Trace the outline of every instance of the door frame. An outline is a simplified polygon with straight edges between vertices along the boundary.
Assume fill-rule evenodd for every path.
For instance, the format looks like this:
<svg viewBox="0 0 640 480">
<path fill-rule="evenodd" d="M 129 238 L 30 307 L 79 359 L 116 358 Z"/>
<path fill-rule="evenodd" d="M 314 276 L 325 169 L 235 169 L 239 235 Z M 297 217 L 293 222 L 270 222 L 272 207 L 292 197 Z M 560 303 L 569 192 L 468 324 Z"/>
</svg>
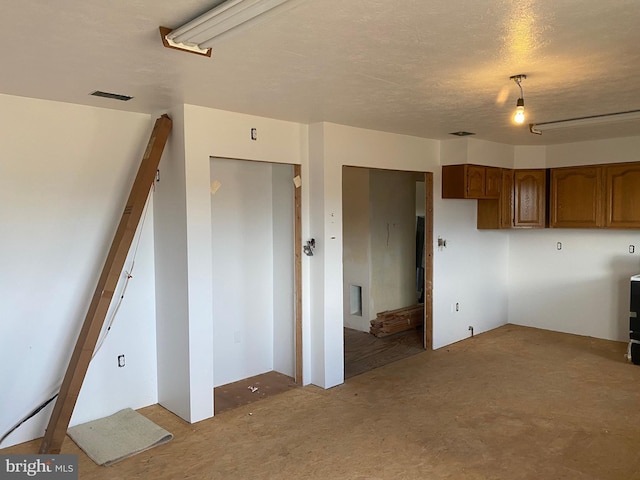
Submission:
<svg viewBox="0 0 640 480">
<path fill-rule="evenodd" d="M 423 331 L 424 335 L 423 342 L 423 348 L 429 350 L 433 350 L 433 172 L 424 172 L 425 190 L 425 229 L 424 252 L 425 263 L 424 280 L 425 291 L 424 300 L 424 324 Z"/>
<path fill-rule="evenodd" d="M 294 338 L 295 351 L 294 355 L 295 367 L 295 375 L 294 380 L 297 385 L 303 385 L 303 366 L 302 343 L 303 334 L 302 323 L 302 208 L 301 165 L 297 164 L 293 164 L 294 204 L 294 309 Z"/>
<path fill-rule="evenodd" d="M 293 317 L 294 323 L 294 382 L 298 385 L 303 385 L 303 342 L 302 319 L 303 315 L 302 308 L 302 200 L 302 188 L 301 183 L 296 180 L 301 178 L 301 165 L 284 162 L 276 162 L 264 160 L 257 160 L 233 157 L 210 155 L 209 158 L 210 166 L 213 159 L 223 159 L 250 162 L 264 163 L 274 165 L 288 165 L 293 167 L 293 175 L 292 179 L 293 191 L 294 222 L 293 226 L 294 236 L 293 240 L 294 244 L 293 258 L 294 268 L 294 289 L 293 293 L 294 307 Z"/>
<path fill-rule="evenodd" d="M 433 350 L 433 204 L 434 200 L 433 193 L 433 172 L 396 169 L 390 169 L 364 166 L 348 165 L 342 165 L 341 173 L 342 181 L 344 177 L 343 172 L 345 167 L 352 168 L 361 168 L 369 170 L 376 170 L 412 173 L 418 175 L 423 174 L 425 185 L 425 222 L 424 255 L 425 260 L 424 279 L 424 304 L 423 327 L 423 349 L 428 350 Z M 344 274 L 342 279 L 344 292 Z"/>
</svg>

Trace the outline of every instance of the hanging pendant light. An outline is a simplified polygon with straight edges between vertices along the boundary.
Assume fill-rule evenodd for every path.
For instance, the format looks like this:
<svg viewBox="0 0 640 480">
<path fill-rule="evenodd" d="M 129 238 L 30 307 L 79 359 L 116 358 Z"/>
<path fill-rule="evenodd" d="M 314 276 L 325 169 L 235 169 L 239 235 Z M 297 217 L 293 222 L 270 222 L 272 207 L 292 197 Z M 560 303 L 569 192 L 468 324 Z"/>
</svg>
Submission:
<svg viewBox="0 0 640 480">
<path fill-rule="evenodd" d="M 525 120 L 524 98 L 523 91 L 521 84 L 521 81 L 527 78 L 525 74 L 520 74 L 509 77 L 516 82 L 520 90 L 520 96 L 517 101 L 516 110 L 513 117 L 513 121 L 518 124 L 523 124 Z"/>
</svg>

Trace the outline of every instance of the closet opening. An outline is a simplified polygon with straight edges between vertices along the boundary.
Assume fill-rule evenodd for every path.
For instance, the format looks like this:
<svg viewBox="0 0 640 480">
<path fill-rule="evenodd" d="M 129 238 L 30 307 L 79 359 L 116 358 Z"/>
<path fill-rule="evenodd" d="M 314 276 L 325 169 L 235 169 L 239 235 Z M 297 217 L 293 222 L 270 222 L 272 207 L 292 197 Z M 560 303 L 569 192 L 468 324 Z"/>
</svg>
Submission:
<svg viewBox="0 0 640 480">
<path fill-rule="evenodd" d="M 221 158 L 212 158 L 210 164 L 213 290 L 214 414 L 296 387 L 296 382 L 301 383 L 301 341 L 300 234 L 300 185 L 294 179 L 300 175 L 300 167 L 295 165 Z"/>
</svg>

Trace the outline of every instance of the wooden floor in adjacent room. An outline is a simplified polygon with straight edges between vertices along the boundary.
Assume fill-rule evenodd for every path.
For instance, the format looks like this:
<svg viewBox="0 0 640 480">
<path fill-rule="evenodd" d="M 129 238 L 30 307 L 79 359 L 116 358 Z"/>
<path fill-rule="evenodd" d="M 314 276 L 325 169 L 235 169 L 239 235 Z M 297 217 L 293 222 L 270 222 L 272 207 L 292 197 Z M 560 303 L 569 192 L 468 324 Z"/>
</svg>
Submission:
<svg viewBox="0 0 640 480">
<path fill-rule="evenodd" d="M 344 327 L 344 362 L 345 378 L 347 379 L 365 372 L 411 356 L 424 351 L 423 344 L 423 328 L 413 329 L 385 337 L 379 338 L 369 333 Z"/>
<path fill-rule="evenodd" d="M 159 406 L 144 407 L 140 412 L 175 435 L 172 441 L 106 468 L 97 466 L 67 438 L 61 452 L 79 455 L 80 480 L 180 479 L 381 479 L 604 480 L 640 479 L 640 368 L 625 361 L 626 344 L 508 325 L 435 351 L 426 351 L 348 379 L 345 384 L 326 390 L 313 386 L 294 388 L 254 403 L 229 410 L 191 426 Z M 6 449 L 2 453 L 37 453 L 39 440 Z"/>
</svg>

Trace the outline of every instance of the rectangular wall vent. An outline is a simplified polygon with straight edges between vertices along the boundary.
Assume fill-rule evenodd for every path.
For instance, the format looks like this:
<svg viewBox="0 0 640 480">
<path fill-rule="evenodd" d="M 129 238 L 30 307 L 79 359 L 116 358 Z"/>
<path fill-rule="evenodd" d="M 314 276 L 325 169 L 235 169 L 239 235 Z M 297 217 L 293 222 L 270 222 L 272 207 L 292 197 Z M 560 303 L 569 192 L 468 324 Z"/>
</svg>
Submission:
<svg viewBox="0 0 640 480">
<path fill-rule="evenodd" d="M 94 96 L 112 99 L 123 101 L 128 101 L 132 99 L 133 97 L 131 96 L 123 95 L 112 93 L 101 91 L 95 91 L 90 95 Z"/>
<path fill-rule="evenodd" d="M 357 285 L 350 285 L 350 315 L 362 316 L 362 287 Z"/>
</svg>

